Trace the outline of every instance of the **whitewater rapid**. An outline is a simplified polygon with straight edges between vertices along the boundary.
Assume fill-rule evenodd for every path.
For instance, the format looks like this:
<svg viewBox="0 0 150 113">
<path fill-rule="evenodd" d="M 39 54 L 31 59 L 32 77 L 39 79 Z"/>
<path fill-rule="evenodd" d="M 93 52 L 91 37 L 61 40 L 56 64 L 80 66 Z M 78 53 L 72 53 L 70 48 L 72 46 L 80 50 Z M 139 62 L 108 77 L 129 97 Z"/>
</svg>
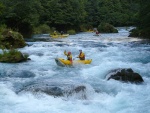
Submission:
<svg viewBox="0 0 150 113">
<path fill-rule="evenodd" d="M 27 41 L 28 46 L 23 48 L 19 49 L 21 52 L 29 54 L 30 60 L 26 62 L 13 64 L 5 63 L 0 63 L 0 113 L 150 113 L 150 68 L 150 43 L 147 41 L 132 37 L 128 37 L 130 28 L 129 29 L 123 28 L 118 28 L 119 33 L 104 34 L 100 34 L 100 36 L 92 36 L 95 34 L 90 32 L 79 33 L 75 35 L 71 35 L 67 38 L 59 39 L 52 39 L 46 42 L 42 41 L 31 42 Z M 132 68 L 136 72 L 140 74 L 144 80 L 144 83 L 139 85 L 128 83 L 123 83 L 118 81 L 112 80 L 107 81 L 106 76 L 110 70 L 117 69 L 118 68 Z M 79 93 L 74 93 L 68 96 L 57 97 L 49 95 L 45 93 L 41 92 L 32 92 L 30 87 L 27 87 L 33 83 L 35 84 L 33 86 L 43 88 L 47 87 L 49 85 L 55 85 L 61 87 L 65 89 L 71 89 L 75 86 L 86 86 L 86 91 Z M 87 59 L 92 59 L 92 63 L 89 65 L 83 65 L 75 66 L 71 68 L 65 67 L 58 67 L 54 60 L 57 56 L 66 59 L 66 57 L 64 54 L 64 50 L 72 52 L 74 60 L 79 53 L 80 48 L 85 54 Z M 39 37 L 42 38 L 50 38 L 48 34 L 44 34 Z M 30 91 L 26 91 L 29 89 L 30 88 Z M 22 91 L 23 88 L 26 89 Z"/>
</svg>

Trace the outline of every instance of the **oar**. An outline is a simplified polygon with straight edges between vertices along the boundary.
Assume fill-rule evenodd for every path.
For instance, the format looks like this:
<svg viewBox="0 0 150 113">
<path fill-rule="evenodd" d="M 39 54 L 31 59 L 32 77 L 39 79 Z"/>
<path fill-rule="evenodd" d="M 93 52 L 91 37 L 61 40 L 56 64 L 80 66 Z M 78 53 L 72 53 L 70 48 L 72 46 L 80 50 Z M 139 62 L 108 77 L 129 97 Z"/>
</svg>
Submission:
<svg viewBox="0 0 150 113">
<path fill-rule="evenodd" d="M 74 60 L 79 57 L 75 57 L 75 58 L 72 59 Z"/>
</svg>

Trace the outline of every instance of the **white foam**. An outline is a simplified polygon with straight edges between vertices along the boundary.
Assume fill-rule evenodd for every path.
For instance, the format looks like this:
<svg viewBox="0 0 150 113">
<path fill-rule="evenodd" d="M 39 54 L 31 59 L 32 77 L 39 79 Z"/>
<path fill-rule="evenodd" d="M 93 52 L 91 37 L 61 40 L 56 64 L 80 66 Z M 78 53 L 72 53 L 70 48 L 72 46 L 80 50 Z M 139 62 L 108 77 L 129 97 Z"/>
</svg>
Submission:
<svg viewBox="0 0 150 113">
<path fill-rule="evenodd" d="M 28 70 L 34 73 L 36 76 L 28 79 L 18 78 L 12 78 L 6 77 L 0 78 L 1 82 L 0 83 L 0 109 L 1 113 L 128 113 L 126 112 L 135 113 L 149 113 L 150 95 L 149 97 L 150 90 L 149 83 L 150 63 L 148 62 L 143 63 L 144 58 L 148 58 L 149 52 L 145 49 L 150 47 L 138 44 L 138 48 L 130 45 L 133 45 L 129 42 L 137 42 L 141 39 L 131 38 L 128 37 L 129 31 L 121 27 L 119 33 L 111 34 L 101 34 L 100 36 L 96 37 L 93 36 L 94 33 L 83 33 L 75 35 L 71 35 L 67 38 L 63 39 L 59 39 L 55 42 L 32 42 L 30 46 L 20 49 L 18 49 L 25 53 L 28 53 L 31 59 L 27 62 L 16 64 L 10 64 L 0 63 L 0 68 L 1 74 L 11 74 L 12 71 L 23 70 Z M 21 94 L 17 94 L 14 92 L 15 88 L 13 85 L 19 83 L 25 83 L 34 80 L 38 80 L 42 82 L 43 78 L 47 80 L 46 82 L 54 82 L 55 79 L 58 83 L 82 85 L 86 86 L 86 91 L 82 93 L 75 93 L 71 96 L 69 98 L 65 97 L 55 97 L 47 95 L 43 93 L 36 93 L 28 92 Z M 113 80 L 108 81 L 105 77 L 108 73 L 110 71 L 119 68 L 131 68 L 143 76 L 145 82 L 141 85 L 137 85 L 128 83 L 123 83 Z M 65 67 L 58 67 L 53 58 L 60 57 L 66 59 L 66 57 L 63 52 L 64 50 L 72 52 L 74 59 L 79 53 L 79 49 L 82 49 L 88 59 L 92 59 L 92 63 L 89 65 L 84 65 L 76 66 L 71 68 Z M 87 99 L 81 98 L 85 93 L 88 98 Z"/>
</svg>

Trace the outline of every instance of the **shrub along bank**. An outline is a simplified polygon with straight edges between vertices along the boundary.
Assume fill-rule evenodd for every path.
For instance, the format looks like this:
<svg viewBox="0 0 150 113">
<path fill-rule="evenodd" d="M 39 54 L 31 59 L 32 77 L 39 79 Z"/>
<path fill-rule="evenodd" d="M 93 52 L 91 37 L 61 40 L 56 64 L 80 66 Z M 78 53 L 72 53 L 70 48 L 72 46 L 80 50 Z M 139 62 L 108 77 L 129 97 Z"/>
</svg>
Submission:
<svg viewBox="0 0 150 113">
<path fill-rule="evenodd" d="M 0 48 L 1 48 L 3 52 L 4 53 L 0 54 L 0 62 L 15 63 L 26 61 L 28 60 L 28 55 L 25 55 L 20 52 L 21 51 L 16 50 L 17 48 L 21 48 L 26 46 L 26 44 L 23 37 L 20 33 L 7 29 L 5 29 L 0 35 Z"/>
</svg>

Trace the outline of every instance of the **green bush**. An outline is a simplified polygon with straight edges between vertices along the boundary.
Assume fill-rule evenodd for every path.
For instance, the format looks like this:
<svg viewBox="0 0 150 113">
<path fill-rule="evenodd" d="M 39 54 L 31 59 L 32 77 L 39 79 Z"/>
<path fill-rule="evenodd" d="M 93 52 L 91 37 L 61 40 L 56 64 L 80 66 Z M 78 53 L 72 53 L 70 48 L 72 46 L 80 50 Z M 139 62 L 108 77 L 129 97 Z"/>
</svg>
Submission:
<svg viewBox="0 0 150 113">
<path fill-rule="evenodd" d="M 104 33 L 118 33 L 118 30 L 114 28 L 114 26 L 108 23 L 102 23 L 97 27 L 99 28 L 97 28 L 99 32 Z"/>
<path fill-rule="evenodd" d="M 5 30 L 7 26 L 4 24 L 5 25 L 1 25 L 0 28 L 0 33 L 1 33 Z"/>
<path fill-rule="evenodd" d="M 34 34 L 43 34 L 50 33 L 51 30 L 49 26 L 45 24 L 41 25 L 37 27 L 34 28 Z"/>
<path fill-rule="evenodd" d="M 129 37 L 138 37 L 139 35 L 139 29 L 136 28 L 131 30 L 130 31 Z"/>
<path fill-rule="evenodd" d="M 11 63 L 15 63 L 22 62 L 28 60 L 28 55 L 23 55 L 20 51 L 13 49 L 9 50 L 10 51 L 3 50 L 3 54 L 0 54 L 0 62 Z"/>
<path fill-rule="evenodd" d="M 130 30 L 129 38 L 130 37 L 137 37 L 150 39 L 150 28 L 141 29 L 137 28 Z"/>
<path fill-rule="evenodd" d="M 0 45 L 1 45 L 8 49 L 13 48 L 21 48 L 25 46 L 26 46 L 25 40 L 24 39 L 22 35 L 18 32 L 13 31 L 9 29 L 5 29 L 0 36 Z"/>
<path fill-rule="evenodd" d="M 76 31 L 74 30 L 69 30 L 68 29 L 67 34 L 71 35 L 75 35 L 76 33 Z"/>
<path fill-rule="evenodd" d="M 80 25 L 80 31 L 85 32 L 92 32 L 93 30 L 93 26 L 88 24 L 89 23 Z"/>
</svg>

